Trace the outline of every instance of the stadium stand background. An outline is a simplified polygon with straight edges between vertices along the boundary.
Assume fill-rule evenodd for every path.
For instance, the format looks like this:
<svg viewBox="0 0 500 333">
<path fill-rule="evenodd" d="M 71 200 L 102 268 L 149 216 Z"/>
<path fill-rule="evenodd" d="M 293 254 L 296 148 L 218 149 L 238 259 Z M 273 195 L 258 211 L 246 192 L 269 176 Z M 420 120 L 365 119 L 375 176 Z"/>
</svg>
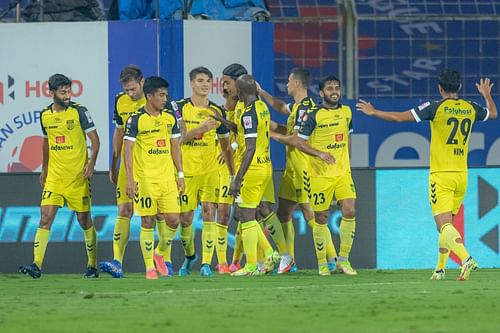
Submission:
<svg viewBox="0 0 500 333">
<path fill-rule="evenodd" d="M 275 29 L 275 90 L 280 97 L 286 97 L 286 79 L 291 68 L 301 65 L 312 70 L 315 82 L 327 74 L 336 73 L 345 85 L 345 97 L 425 99 L 438 97 L 435 77 L 440 69 L 450 67 L 459 70 L 464 79 L 463 94 L 470 98 L 477 97 L 475 83 L 478 77 L 486 76 L 498 83 L 500 76 L 500 2 L 493 0 L 418 0 L 414 1 L 378 0 L 303 0 L 299 1 L 280 0 L 224 1 L 231 5 L 238 4 L 242 7 L 253 8 L 268 6 Z M 193 7 L 199 17 L 201 9 L 206 11 L 205 17 L 220 19 L 230 19 L 229 7 L 215 6 L 219 14 L 212 14 L 207 6 L 197 5 L 196 0 Z M 107 18 L 113 0 L 100 0 Z M 15 10 L 10 10 L 2 21 L 15 21 Z M 14 0 L 0 0 L 0 11 L 8 7 Z M 172 13 L 182 5 L 182 0 L 176 0 L 170 5 Z M 126 4 L 135 3 L 139 6 L 143 0 L 122 1 Z M 499 83 L 494 88 L 493 96 L 498 96 L 500 89 Z M 30 1 L 20 0 L 21 8 L 25 8 Z M 183 16 L 177 14 L 169 17 L 178 19 Z M 312 92 L 317 96 L 317 88 L 313 87 Z M 212 5 L 219 1 L 212 1 L 206 2 Z"/>
</svg>

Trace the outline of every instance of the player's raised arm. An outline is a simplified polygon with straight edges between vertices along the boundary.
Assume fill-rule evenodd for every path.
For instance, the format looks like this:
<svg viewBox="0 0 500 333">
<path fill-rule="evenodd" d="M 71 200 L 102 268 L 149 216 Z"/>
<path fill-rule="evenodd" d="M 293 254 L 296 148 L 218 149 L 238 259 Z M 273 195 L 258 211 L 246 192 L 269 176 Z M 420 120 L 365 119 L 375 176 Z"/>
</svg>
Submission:
<svg viewBox="0 0 500 333">
<path fill-rule="evenodd" d="M 257 93 L 262 97 L 277 111 L 285 115 L 290 115 L 290 110 L 288 106 L 285 102 L 280 99 L 275 97 L 270 94 L 265 90 L 261 88 L 261 87 L 257 82 Z"/>
<path fill-rule="evenodd" d="M 401 112 L 397 112 L 377 110 L 371 103 L 360 99 L 356 105 L 356 109 L 361 112 L 369 116 L 373 116 L 383 120 L 395 122 L 414 122 L 415 119 L 410 110 L 405 111 Z"/>
<path fill-rule="evenodd" d="M 235 133 L 237 133 L 237 125 L 231 121 L 224 118 L 216 112 L 215 111 L 213 115 L 210 115 L 210 117 L 220 122 L 225 126 L 231 131 Z"/>
<path fill-rule="evenodd" d="M 491 88 L 495 85 L 491 82 L 489 78 L 481 78 L 479 83 L 476 83 L 476 86 L 479 92 L 483 97 L 485 100 L 486 106 L 489 111 L 489 115 L 488 118 L 491 119 L 496 119 L 497 117 L 497 110 L 496 105 L 491 95 Z"/>
</svg>

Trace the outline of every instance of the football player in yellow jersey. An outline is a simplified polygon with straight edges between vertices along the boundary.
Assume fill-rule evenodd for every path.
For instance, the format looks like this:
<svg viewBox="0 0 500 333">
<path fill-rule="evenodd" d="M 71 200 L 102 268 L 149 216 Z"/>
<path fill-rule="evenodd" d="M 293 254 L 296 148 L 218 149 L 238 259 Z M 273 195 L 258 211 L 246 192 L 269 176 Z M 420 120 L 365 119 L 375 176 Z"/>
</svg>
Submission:
<svg viewBox="0 0 500 333">
<path fill-rule="evenodd" d="M 309 170 L 309 156 L 293 146 L 286 146 L 286 165 L 279 191 L 278 215 L 284 232 L 290 256 L 294 259 L 294 241 L 295 235 L 292 218 L 296 206 L 298 203 L 309 226 L 315 226 L 314 214 L 309 203 L 310 181 Z M 287 125 L 282 125 L 271 122 L 271 130 L 286 135 L 293 135 L 298 132 L 302 123 L 302 119 L 308 110 L 315 106 L 315 102 L 308 95 L 308 88 L 311 83 L 311 74 L 306 68 L 293 68 L 288 78 L 287 89 L 288 95 L 293 97 L 294 103 L 287 104 L 281 100 L 271 95 L 266 91 L 261 89 L 258 93 L 272 105 L 275 110 L 288 116 Z M 335 262 L 337 255 L 331 237 L 327 241 L 327 260 L 331 271 L 335 270 Z M 294 261 L 287 265 L 282 259 L 278 273 L 294 272 L 298 269 Z"/>
<path fill-rule="evenodd" d="M 309 171 L 310 177 L 310 203 L 314 212 L 316 222 L 313 227 L 313 235 L 320 275 L 330 275 L 330 268 L 327 263 L 327 253 L 326 248 L 331 235 L 327 225 L 330 212 L 330 207 L 335 197 L 341 207 L 342 217 L 340 228 L 340 249 L 337 264 L 337 271 L 350 275 L 358 274 L 352 267 L 348 259 L 352 246 L 355 230 L 355 205 L 356 193 L 351 174 L 349 155 L 349 135 L 352 131 L 352 114 L 349 107 L 340 104 L 341 94 L 341 87 L 339 79 L 333 76 L 329 76 L 319 82 L 320 95 L 323 100 L 321 104 L 311 109 L 304 115 L 302 125 L 297 135 L 289 136 L 288 143 L 293 145 L 305 153 L 319 158 L 311 158 Z"/>
<path fill-rule="evenodd" d="M 242 225 L 241 228 L 243 247 L 247 260 L 245 267 L 233 273 L 234 276 L 253 275 L 260 273 L 257 264 L 257 245 L 267 243 L 265 247 L 271 250 L 266 259 L 266 266 L 272 270 L 274 263 L 272 249 L 256 220 L 257 208 L 262 200 L 268 184 L 272 177 L 272 168 L 269 148 L 270 114 L 266 104 L 257 97 L 257 84 L 251 75 L 246 74 L 239 77 L 236 81 L 239 101 L 236 106 L 234 119 L 236 124 L 218 117 L 226 126 L 236 133 L 239 147 L 237 151 L 238 171 L 231 185 L 230 193 L 234 196 L 239 207 L 239 220 Z M 244 146 L 244 150 L 239 149 Z"/>
<path fill-rule="evenodd" d="M 213 276 L 210 266 L 216 244 L 217 234 L 215 219 L 219 192 L 219 171 L 217 159 L 217 143 L 221 145 L 221 151 L 230 175 L 234 175 L 234 170 L 231 146 L 229 139 L 229 130 L 211 117 L 216 112 L 219 116 L 224 117 L 223 110 L 207 98 L 211 88 L 213 75 L 206 67 L 198 67 L 191 70 L 189 74 L 192 90 L 191 97 L 177 102 L 178 108 L 186 126 L 186 133 L 182 141 L 182 151 L 186 185 L 186 192 L 181 195 L 181 238 L 185 250 L 186 258 L 179 272 L 180 277 L 191 274 L 192 265 L 196 257 L 194 249 L 194 240 L 192 226 L 194 211 L 201 202 L 203 224 L 202 241 L 202 264 L 200 270 L 202 276 Z"/>
<path fill-rule="evenodd" d="M 111 182 L 116 185 L 116 193 L 118 212 L 113 234 L 113 260 L 100 262 L 99 266 L 101 271 L 107 273 L 116 278 L 124 277 L 122 267 L 124 253 L 128 242 L 130 230 L 130 223 L 133 213 L 133 208 L 132 199 L 126 195 L 126 180 L 125 163 L 121 163 L 118 168 L 118 162 L 123 159 L 123 148 L 124 126 L 129 116 L 135 113 L 146 104 L 146 100 L 143 90 L 144 79 L 141 69 L 135 65 L 128 65 L 120 72 L 120 82 L 124 90 L 115 97 L 115 108 L 113 116 L 113 120 L 115 124 L 115 129 L 113 135 L 113 148 L 111 165 L 109 173 L 109 177 Z"/>
<path fill-rule="evenodd" d="M 127 177 L 126 193 L 128 197 L 133 199 L 134 210 L 141 218 L 140 246 L 145 262 L 147 279 L 157 279 L 158 275 L 154 265 L 154 229 L 157 213 L 166 223 L 163 240 L 169 246 L 175 235 L 179 221 L 179 194 L 185 191 L 180 144 L 181 135 L 175 115 L 165 111 L 168 84 L 166 80 L 154 76 L 146 79 L 143 88 L 147 102 L 143 108 L 128 118 L 124 138 L 124 154 Z M 176 182 L 175 171 L 178 175 Z"/>
<path fill-rule="evenodd" d="M 89 112 L 84 106 L 71 101 L 71 80 L 62 74 L 54 74 L 48 79 L 49 92 L 54 102 L 41 112 L 41 125 L 44 136 L 43 147 L 43 161 L 40 182 L 43 188 L 41 202 L 41 217 L 34 241 L 34 260 L 32 264 L 19 266 L 20 273 L 27 274 L 36 279 L 41 277 L 41 270 L 46 248 L 49 240 L 50 229 L 58 210 L 66 202 L 69 208 L 76 212 L 77 219 L 84 232 L 85 243 L 88 258 L 87 269 L 84 277 L 89 278 L 98 277 L 97 264 L 97 244 L 96 231 L 92 223 L 90 211 L 91 205 L 90 178 L 93 174 L 100 144 L 96 129 Z M 86 136 L 91 141 L 91 155 L 88 159 Z"/>
<path fill-rule="evenodd" d="M 230 220 L 231 208 L 234 202 L 234 198 L 230 195 L 229 191 L 232 177 L 220 151 L 217 159 L 219 166 L 219 183 L 217 209 L 217 218 L 216 229 L 217 233 L 216 250 L 218 264 L 217 267 L 219 274 L 227 274 L 233 271 L 240 269 L 239 265 L 240 257 L 242 253 L 241 232 L 236 233 L 235 249 L 232 256 L 236 258 L 236 262 L 232 262 L 230 267 L 227 263 L 227 231 Z M 238 99 L 236 91 L 236 79 L 241 75 L 248 73 L 244 66 L 236 63 L 225 67 L 222 74 L 223 88 L 223 96 L 226 102 L 221 107 L 224 111 L 227 120 L 234 121 L 234 111 Z M 231 147 L 233 152 L 238 148 L 233 134 L 230 134 Z"/>
<path fill-rule="evenodd" d="M 370 116 L 374 116 L 383 120 L 399 122 L 419 122 L 429 119 L 431 131 L 430 158 L 429 199 L 435 222 L 439 232 L 438 245 L 438 263 L 431 279 L 440 280 L 445 278 L 445 267 L 450 251 L 454 252 L 462 261 L 461 271 L 458 280 L 468 280 L 471 272 L 477 268 L 477 264 L 465 248 L 462 237 L 452 224 L 453 217 L 458 211 L 465 195 L 467 183 L 467 159 L 469 138 L 475 121 L 484 121 L 497 118 L 497 109 L 491 95 L 491 89 L 493 85 L 488 78 L 480 80 L 476 87 L 485 100 L 486 107 L 459 98 L 458 94 L 462 86 L 460 75 L 456 70 L 446 69 L 439 74 L 438 87 L 442 100 L 433 102 L 427 102 L 404 112 L 388 112 L 377 110 L 368 102 L 361 100 L 356 105 L 358 110 Z"/>
</svg>

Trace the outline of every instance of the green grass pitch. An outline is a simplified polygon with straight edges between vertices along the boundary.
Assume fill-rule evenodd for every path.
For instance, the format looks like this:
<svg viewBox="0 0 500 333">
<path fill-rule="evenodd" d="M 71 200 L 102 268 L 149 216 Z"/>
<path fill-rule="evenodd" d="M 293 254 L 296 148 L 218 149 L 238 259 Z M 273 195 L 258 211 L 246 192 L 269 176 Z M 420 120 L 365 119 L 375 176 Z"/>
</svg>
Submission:
<svg viewBox="0 0 500 333">
<path fill-rule="evenodd" d="M 102 275 L 97 279 L 87 280 L 75 275 L 43 275 L 40 281 L 18 275 L 0 275 L 0 332 L 36 332 L 250 332 L 433 332 L 500 332 L 500 270 L 483 269 L 473 273 L 470 280 L 465 282 L 455 281 L 459 270 L 448 270 L 445 281 L 430 281 L 431 270 L 389 271 L 360 270 L 358 276 L 352 277 L 340 275 L 325 277 L 318 276 L 314 270 L 279 276 L 235 277 L 224 276 L 202 277 L 195 275 L 185 278 L 176 277 L 154 281 L 145 280 L 143 274 L 129 274 L 125 279 L 115 279 Z"/>
</svg>

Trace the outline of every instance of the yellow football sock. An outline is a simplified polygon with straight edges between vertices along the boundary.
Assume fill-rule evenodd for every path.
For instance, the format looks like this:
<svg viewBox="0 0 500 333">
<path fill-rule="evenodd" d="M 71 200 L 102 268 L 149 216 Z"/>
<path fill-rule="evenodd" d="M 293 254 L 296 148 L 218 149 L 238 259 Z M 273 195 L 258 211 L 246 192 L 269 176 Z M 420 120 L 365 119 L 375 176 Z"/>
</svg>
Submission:
<svg viewBox="0 0 500 333">
<path fill-rule="evenodd" d="M 272 255 L 274 251 L 272 247 L 263 230 L 263 225 L 259 223 L 256 221 L 259 227 L 257 231 L 258 239 L 258 245 L 261 249 L 264 254 L 265 257 Z"/>
<path fill-rule="evenodd" d="M 126 217 L 117 216 L 114 228 L 113 239 L 113 249 L 114 259 L 122 263 L 125 250 L 128 243 L 130 231 L 130 219 Z"/>
<path fill-rule="evenodd" d="M 346 259 L 348 258 L 351 250 L 355 234 L 356 222 L 355 218 L 348 218 L 342 217 L 340 225 L 340 247 L 339 256 Z"/>
<path fill-rule="evenodd" d="M 441 228 L 440 232 L 442 235 L 444 241 L 447 246 L 447 248 L 454 252 L 459 258 L 463 263 L 469 256 L 469 254 L 465 248 L 463 242 L 463 240 L 459 233 L 454 226 L 450 223 L 445 223 Z"/>
<path fill-rule="evenodd" d="M 185 255 L 186 257 L 195 255 L 194 240 L 194 238 L 193 225 L 186 226 L 188 227 L 181 226 L 180 236 L 184 249 Z"/>
<path fill-rule="evenodd" d="M 294 226 L 292 220 L 286 222 L 281 224 L 285 238 L 289 255 L 293 258 L 294 258 L 294 245 L 295 235 Z"/>
<path fill-rule="evenodd" d="M 35 235 L 34 242 L 34 262 L 41 270 L 43 262 L 50 234 L 50 230 L 46 229 L 38 228 Z"/>
<path fill-rule="evenodd" d="M 241 235 L 241 224 L 242 223 L 238 222 L 237 228 L 235 236 L 235 243 L 232 262 L 241 262 L 243 255 L 243 245 Z"/>
<path fill-rule="evenodd" d="M 446 244 L 443 233 L 439 233 L 438 244 L 438 260 L 436 268 L 436 270 L 445 270 L 447 261 L 449 257 L 450 251 Z"/>
<path fill-rule="evenodd" d="M 88 229 L 84 231 L 84 236 L 88 261 L 87 266 L 90 267 L 97 268 L 97 240 L 96 231 L 94 226 L 93 226 Z"/>
<path fill-rule="evenodd" d="M 316 253 L 319 266 L 324 265 L 327 263 L 326 249 L 327 235 L 330 231 L 326 225 L 315 223 L 313 230 L 313 236 Z"/>
<path fill-rule="evenodd" d="M 281 255 L 288 253 L 288 249 L 287 245 L 281 224 L 278 218 L 274 212 L 272 212 L 266 217 L 265 217 L 263 221 L 267 227 L 276 246 L 278 250 Z"/>
<path fill-rule="evenodd" d="M 227 264 L 227 232 L 228 226 L 222 224 L 216 223 L 216 231 L 217 239 L 216 248 L 216 252 L 218 264 Z"/>
<path fill-rule="evenodd" d="M 258 223 L 254 220 L 248 222 L 242 223 L 242 239 L 244 251 L 246 255 L 246 263 L 249 269 L 255 269 L 257 262 L 257 254 L 258 232 L 259 228 Z"/>
<path fill-rule="evenodd" d="M 216 226 L 214 221 L 203 222 L 202 239 L 202 264 L 211 264 L 215 247 L 216 230 Z"/>
<path fill-rule="evenodd" d="M 164 260 L 164 261 L 171 262 L 171 254 L 172 242 L 177 232 L 177 228 L 173 228 L 169 226 L 166 223 L 166 227 L 164 231 L 165 250 L 163 254 Z"/>
<path fill-rule="evenodd" d="M 154 240 L 154 228 L 147 228 L 141 227 L 140 238 L 140 245 L 143 257 L 145 263 L 146 271 L 154 268 L 153 256 Z"/>
<path fill-rule="evenodd" d="M 164 256 L 167 246 L 167 240 L 165 239 L 165 235 L 167 226 L 165 220 L 156 220 L 156 225 L 158 237 L 158 241 L 157 245 L 155 249 L 155 253 L 159 255 Z"/>
<path fill-rule="evenodd" d="M 328 226 L 326 224 L 328 231 L 326 234 L 327 238 L 326 239 L 326 247 L 327 261 L 330 262 L 334 262 L 337 258 L 337 253 L 335 248 L 334 245 L 331 233 Z"/>
<path fill-rule="evenodd" d="M 170 229 L 170 231 L 173 231 L 173 233 L 172 237 L 168 243 L 163 254 L 164 260 L 166 262 L 172 262 L 171 255 L 173 239 L 174 239 L 177 232 L 177 228 L 175 229 L 167 225 L 167 233 Z"/>
</svg>

